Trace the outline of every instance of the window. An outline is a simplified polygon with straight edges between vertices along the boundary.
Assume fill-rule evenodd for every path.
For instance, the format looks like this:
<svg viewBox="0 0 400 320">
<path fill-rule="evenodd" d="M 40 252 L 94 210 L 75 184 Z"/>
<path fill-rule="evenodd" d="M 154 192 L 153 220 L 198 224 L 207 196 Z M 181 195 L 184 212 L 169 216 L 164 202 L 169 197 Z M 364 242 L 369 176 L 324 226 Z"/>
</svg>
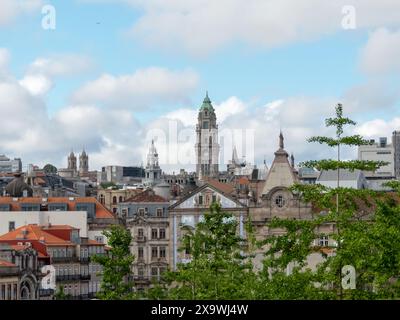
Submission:
<svg viewBox="0 0 400 320">
<path fill-rule="evenodd" d="M 212 196 L 212 201 L 213 203 L 217 202 L 217 196 L 215 195 Z"/>
<path fill-rule="evenodd" d="M 159 235 L 160 239 L 165 239 L 166 237 L 166 232 L 164 228 L 161 228 L 159 231 L 160 234 Z"/>
<path fill-rule="evenodd" d="M 103 243 L 104 239 L 104 237 L 102 236 L 95 236 L 95 241 L 101 243 Z"/>
<path fill-rule="evenodd" d="M 151 238 L 153 239 L 157 239 L 158 234 L 158 230 L 156 229 L 152 229 L 151 234 Z"/>
<path fill-rule="evenodd" d="M 138 237 L 141 238 L 144 236 L 143 230 L 144 229 L 140 228 L 138 230 Z"/>
<path fill-rule="evenodd" d="M 209 127 L 209 122 L 208 121 L 204 121 L 203 124 L 203 129 L 208 129 Z"/>
<path fill-rule="evenodd" d="M 121 196 L 119 196 L 119 202 L 122 202 L 123 201 L 123 197 Z"/>
<path fill-rule="evenodd" d="M 117 197 L 115 196 L 113 196 L 113 204 L 117 204 Z"/>
<path fill-rule="evenodd" d="M 159 247 L 159 257 L 161 258 L 165 258 L 166 256 L 166 248 L 164 247 Z"/>
<path fill-rule="evenodd" d="M 275 204 L 280 208 L 282 208 L 285 204 L 286 202 L 283 196 L 282 195 L 278 195 L 275 199 Z"/>
<path fill-rule="evenodd" d="M 163 209 L 162 208 L 158 208 L 156 214 L 157 217 L 162 217 L 163 215 Z"/>
<path fill-rule="evenodd" d="M 144 216 L 145 210 L 144 208 L 141 208 L 138 210 L 139 216 Z"/>
<path fill-rule="evenodd" d="M 103 194 L 101 194 L 100 197 L 100 203 L 104 205 L 105 203 L 105 198 Z"/>
<path fill-rule="evenodd" d="M 187 242 L 185 246 L 185 254 L 188 255 L 189 255 L 191 251 L 190 244 L 190 240 L 188 241 Z"/>
<path fill-rule="evenodd" d="M 157 258 L 158 254 L 158 252 L 157 247 L 152 247 L 151 252 L 152 259 L 153 258 Z"/>
<path fill-rule="evenodd" d="M 151 270 L 151 276 L 154 277 L 158 277 L 158 268 L 156 267 L 152 267 Z"/>
<path fill-rule="evenodd" d="M 321 236 L 319 239 L 319 246 L 323 247 L 327 247 L 329 244 L 329 237 L 325 235 L 326 236 Z"/>
<path fill-rule="evenodd" d="M 143 258 L 144 256 L 144 252 L 143 247 L 138 247 L 138 258 Z"/>
<path fill-rule="evenodd" d="M 203 196 L 201 195 L 199 195 L 198 200 L 200 205 L 204 204 L 203 203 Z"/>
<path fill-rule="evenodd" d="M 139 267 L 138 270 L 138 276 L 140 277 L 144 277 L 144 268 L 143 267 Z"/>
<path fill-rule="evenodd" d="M 15 229 L 15 221 L 9 221 L 9 232 L 12 231 L 16 230 Z"/>
</svg>

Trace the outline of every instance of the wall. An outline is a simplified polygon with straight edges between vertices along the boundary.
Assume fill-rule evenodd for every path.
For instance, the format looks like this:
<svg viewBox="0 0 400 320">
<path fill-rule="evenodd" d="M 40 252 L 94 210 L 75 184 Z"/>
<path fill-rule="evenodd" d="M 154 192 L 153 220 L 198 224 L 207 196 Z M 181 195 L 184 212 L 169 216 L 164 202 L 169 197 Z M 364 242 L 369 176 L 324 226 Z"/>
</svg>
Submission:
<svg viewBox="0 0 400 320">
<path fill-rule="evenodd" d="M 0 214 L 0 235 L 2 235 L 9 232 L 9 221 L 14 221 L 16 229 L 25 225 L 30 224 L 47 225 L 49 222 L 54 225 L 69 225 L 76 228 L 80 229 L 80 237 L 87 237 L 87 213 L 84 211 L 34 211 L 30 212 L 24 211 L 9 211 L 3 212 L 3 210 Z"/>
</svg>

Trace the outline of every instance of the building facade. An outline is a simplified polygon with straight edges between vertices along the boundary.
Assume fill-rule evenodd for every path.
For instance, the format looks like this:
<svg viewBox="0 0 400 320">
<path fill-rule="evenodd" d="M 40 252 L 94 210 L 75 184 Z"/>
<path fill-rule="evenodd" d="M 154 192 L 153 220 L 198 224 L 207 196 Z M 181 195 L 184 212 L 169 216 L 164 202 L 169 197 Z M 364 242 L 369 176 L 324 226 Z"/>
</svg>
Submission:
<svg viewBox="0 0 400 320">
<path fill-rule="evenodd" d="M 133 270 L 135 284 L 137 289 L 141 290 L 151 285 L 152 281 L 156 281 L 160 280 L 162 273 L 166 271 L 168 267 L 169 257 L 170 252 L 169 247 L 169 238 L 170 232 L 168 214 L 169 201 L 157 195 L 151 190 L 147 190 L 119 204 L 119 217 L 125 221 L 127 227 L 130 231 L 133 238 L 133 242 L 131 246 L 131 251 L 135 258 Z"/>
<path fill-rule="evenodd" d="M 94 297 L 100 289 L 101 275 L 102 267 L 90 259 L 95 255 L 102 255 L 106 254 L 105 245 L 89 239 L 80 237 L 79 230 L 67 225 L 50 225 L 46 226 L 30 225 L 25 225 L 0 237 L 0 244 L 7 244 L 11 246 L 28 246 L 37 252 L 39 267 L 49 269 L 49 282 L 53 284 L 53 290 L 63 290 L 64 294 L 73 299 L 88 299 Z M 32 291 L 21 287 L 21 297 L 28 299 L 34 299 Z M 38 298 L 39 286 L 35 290 L 35 298 Z M 28 292 L 25 295 L 24 290 Z"/>
<path fill-rule="evenodd" d="M 178 263 L 185 263 L 190 261 L 191 257 L 187 251 L 179 251 L 182 247 L 182 240 L 186 231 L 184 227 L 195 228 L 198 222 L 202 220 L 205 213 L 209 211 L 210 205 L 214 202 L 221 204 L 221 210 L 226 212 L 233 213 L 238 223 L 238 234 L 242 237 L 246 237 L 244 224 L 248 217 L 248 207 L 230 195 L 234 192 L 234 188 L 230 185 L 219 182 L 215 180 L 208 180 L 208 181 L 169 207 L 169 222 L 170 226 L 169 243 L 170 256 L 169 265 L 174 270 Z"/>
<path fill-rule="evenodd" d="M 12 160 L 4 155 L 0 155 L 0 172 L 3 173 L 12 173 L 21 172 L 22 170 L 22 162 L 20 158 L 15 158 Z"/>
</svg>

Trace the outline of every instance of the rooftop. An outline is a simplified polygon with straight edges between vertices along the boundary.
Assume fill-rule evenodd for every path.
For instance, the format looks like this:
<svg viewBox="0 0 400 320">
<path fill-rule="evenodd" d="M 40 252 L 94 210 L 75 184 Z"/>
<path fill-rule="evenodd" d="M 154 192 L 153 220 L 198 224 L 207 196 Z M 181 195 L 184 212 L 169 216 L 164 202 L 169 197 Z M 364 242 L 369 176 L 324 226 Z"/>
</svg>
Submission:
<svg viewBox="0 0 400 320">
<path fill-rule="evenodd" d="M 19 198 L 7 197 L 0 197 L 0 204 L 10 204 L 10 211 L 21 211 L 21 204 L 40 204 L 45 205 L 53 203 L 63 203 L 67 204 L 67 211 L 76 211 L 76 205 L 79 203 L 94 203 L 95 207 L 96 219 L 115 219 L 114 215 L 106 208 L 94 197 L 51 197 L 47 198 L 37 197 L 23 197 Z"/>
</svg>

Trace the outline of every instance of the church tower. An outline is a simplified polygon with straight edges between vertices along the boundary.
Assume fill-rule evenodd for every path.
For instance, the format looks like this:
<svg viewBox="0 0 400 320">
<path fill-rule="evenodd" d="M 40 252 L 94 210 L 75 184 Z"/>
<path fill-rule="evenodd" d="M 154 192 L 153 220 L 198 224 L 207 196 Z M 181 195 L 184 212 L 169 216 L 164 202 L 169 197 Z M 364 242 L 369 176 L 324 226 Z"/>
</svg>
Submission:
<svg viewBox="0 0 400 320">
<path fill-rule="evenodd" d="M 196 169 L 197 177 L 201 180 L 208 177 L 213 178 L 218 178 L 219 170 L 219 155 L 218 132 L 218 126 L 216 122 L 216 116 L 215 111 L 208 96 L 208 91 L 199 112 L 198 117 L 198 123 L 196 126 L 196 143 L 195 147 L 196 153 Z"/>
<path fill-rule="evenodd" d="M 89 170 L 89 166 L 88 161 L 89 161 L 88 156 L 85 151 L 84 148 L 80 156 L 79 157 L 79 172 L 81 176 L 87 174 Z"/>
<path fill-rule="evenodd" d="M 71 152 L 69 156 L 68 157 L 68 169 L 70 170 L 74 170 L 72 171 L 77 172 L 77 160 L 76 156 L 75 156 L 73 151 L 71 149 Z"/>
<path fill-rule="evenodd" d="M 156 148 L 154 144 L 154 140 L 152 140 L 147 157 L 147 164 L 145 170 L 145 175 L 144 184 L 147 185 L 154 185 L 161 181 L 161 174 L 162 173 L 161 169 L 159 165 L 159 161 L 158 154 Z"/>
</svg>

